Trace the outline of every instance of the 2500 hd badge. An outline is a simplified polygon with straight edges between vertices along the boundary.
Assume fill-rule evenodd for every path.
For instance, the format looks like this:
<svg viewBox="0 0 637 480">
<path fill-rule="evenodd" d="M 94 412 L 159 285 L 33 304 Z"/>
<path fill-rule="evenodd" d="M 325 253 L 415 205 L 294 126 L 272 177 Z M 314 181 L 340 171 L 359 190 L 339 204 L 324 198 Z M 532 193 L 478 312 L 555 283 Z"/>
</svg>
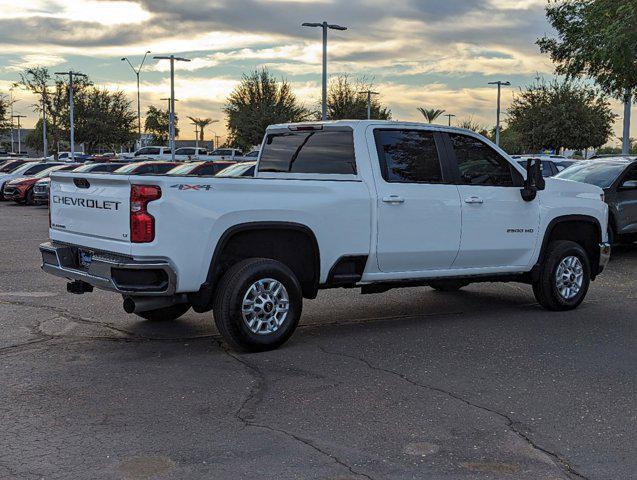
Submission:
<svg viewBox="0 0 637 480">
<path fill-rule="evenodd" d="M 119 210 L 119 206 L 122 202 L 118 201 L 100 200 L 88 199 L 54 195 L 52 198 L 52 202 L 56 204 L 61 204 L 86 208 L 110 210 Z"/>
</svg>

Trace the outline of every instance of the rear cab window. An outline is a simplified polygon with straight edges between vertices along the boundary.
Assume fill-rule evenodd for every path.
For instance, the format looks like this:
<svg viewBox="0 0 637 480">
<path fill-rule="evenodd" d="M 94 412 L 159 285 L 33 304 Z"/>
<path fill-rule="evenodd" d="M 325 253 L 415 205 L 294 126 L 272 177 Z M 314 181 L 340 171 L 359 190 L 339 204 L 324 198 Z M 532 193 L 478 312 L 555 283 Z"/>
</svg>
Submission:
<svg viewBox="0 0 637 480">
<path fill-rule="evenodd" d="M 337 127 L 322 129 L 269 131 L 266 136 L 258 165 L 258 175 L 265 174 L 297 174 L 301 176 L 332 175 L 345 175 L 349 177 L 356 176 L 357 172 L 352 129 L 347 127 Z"/>
<path fill-rule="evenodd" d="M 374 135 L 382 177 L 387 183 L 445 183 L 436 136 L 432 130 L 408 129 L 375 129 Z"/>
</svg>

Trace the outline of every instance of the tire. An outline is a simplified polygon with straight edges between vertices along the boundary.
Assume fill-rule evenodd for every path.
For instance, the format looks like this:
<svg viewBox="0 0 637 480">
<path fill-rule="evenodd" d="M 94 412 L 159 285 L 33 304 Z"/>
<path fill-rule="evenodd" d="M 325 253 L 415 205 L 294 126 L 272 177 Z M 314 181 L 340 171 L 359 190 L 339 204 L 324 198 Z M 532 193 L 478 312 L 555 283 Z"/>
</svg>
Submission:
<svg viewBox="0 0 637 480">
<path fill-rule="evenodd" d="M 155 322 L 164 321 L 172 321 L 177 319 L 186 313 L 191 307 L 187 302 L 182 304 L 178 304 L 167 307 L 136 313 L 136 315 L 146 320 Z"/>
<path fill-rule="evenodd" d="M 616 236 L 613 225 L 610 221 L 608 224 L 607 230 L 608 242 L 611 246 L 611 247 L 615 245 L 617 240 L 616 241 Z"/>
<path fill-rule="evenodd" d="M 34 193 L 33 189 L 30 189 L 27 193 L 25 197 L 25 205 L 30 206 L 34 205 Z"/>
<path fill-rule="evenodd" d="M 538 280 L 533 283 L 533 292 L 540 305 L 549 310 L 558 311 L 572 310 L 579 306 L 586 296 L 590 283 L 590 264 L 587 254 L 579 244 L 572 241 L 552 241 L 548 246 L 540 272 Z M 569 276 L 563 289 L 558 288 L 558 275 Z M 577 279 L 581 273 L 581 282 Z"/>
<path fill-rule="evenodd" d="M 449 281 L 442 280 L 430 283 L 429 286 L 434 289 L 441 292 L 452 292 L 457 291 L 467 285 L 467 283 L 456 281 L 449 280 Z"/>
<path fill-rule="evenodd" d="M 234 349 L 249 352 L 255 352 L 276 349 L 288 340 L 297 327 L 302 311 L 302 296 L 300 284 L 292 271 L 284 264 L 275 260 L 260 258 L 252 258 L 240 262 L 232 266 L 223 276 L 216 288 L 213 309 L 216 326 L 226 342 Z M 251 306 L 245 314 L 243 308 L 244 302 Z M 287 311 L 282 311 L 287 304 Z M 283 286 L 283 291 L 277 288 Z"/>
</svg>

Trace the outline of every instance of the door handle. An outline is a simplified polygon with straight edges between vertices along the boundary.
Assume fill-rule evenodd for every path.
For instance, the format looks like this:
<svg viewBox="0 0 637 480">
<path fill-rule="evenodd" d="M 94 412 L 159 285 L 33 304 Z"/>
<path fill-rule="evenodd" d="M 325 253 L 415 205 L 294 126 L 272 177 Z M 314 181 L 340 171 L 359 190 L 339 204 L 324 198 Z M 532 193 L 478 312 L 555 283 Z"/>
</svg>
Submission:
<svg viewBox="0 0 637 480">
<path fill-rule="evenodd" d="M 398 195 L 393 194 L 383 197 L 382 200 L 384 203 L 395 204 L 400 204 L 405 202 L 404 198 Z"/>
<path fill-rule="evenodd" d="M 477 196 L 472 196 L 464 199 L 464 202 L 468 204 L 482 204 L 484 203 L 483 199 Z"/>
</svg>

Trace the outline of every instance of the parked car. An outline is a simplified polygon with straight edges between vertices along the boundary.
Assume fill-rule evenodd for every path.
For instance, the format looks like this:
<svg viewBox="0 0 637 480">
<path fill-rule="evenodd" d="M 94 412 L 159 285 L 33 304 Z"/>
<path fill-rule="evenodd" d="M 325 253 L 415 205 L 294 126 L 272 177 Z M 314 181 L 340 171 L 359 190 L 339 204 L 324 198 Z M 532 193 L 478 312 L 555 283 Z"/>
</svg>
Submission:
<svg viewBox="0 0 637 480">
<path fill-rule="evenodd" d="M 258 158 L 260 151 L 258 150 L 253 150 L 248 153 L 244 155 L 244 161 L 256 161 Z"/>
<path fill-rule="evenodd" d="M 589 158 L 592 160 L 603 159 L 621 158 L 625 158 L 631 160 L 637 160 L 637 155 L 623 154 L 596 154 Z"/>
<path fill-rule="evenodd" d="M 58 156 L 57 161 L 64 162 L 70 162 L 81 163 L 85 162 L 91 158 L 91 156 L 86 154 L 82 152 L 74 152 L 73 159 L 72 161 L 71 157 L 71 152 L 65 151 L 61 151 L 63 152 L 58 152 Z M 51 161 L 55 160 L 55 155 L 50 155 L 44 160 Z"/>
<path fill-rule="evenodd" d="M 110 163 L 91 163 L 78 166 L 72 169 L 73 172 L 88 173 L 109 173 L 127 164 L 123 163 L 108 162 Z M 50 182 L 50 177 L 46 177 L 41 179 L 36 182 L 33 187 L 34 197 L 34 203 L 39 205 L 48 204 L 49 200 Z"/>
<path fill-rule="evenodd" d="M 169 147 L 159 146 L 147 146 L 143 147 L 132 153 L 122 153 L 120 156 L 124 159 L 130 160 L 139 159 L 166 160 L 171 160 L 171 150 Z"/>
<path fill-rule="evenodd" d="M 0 174 L 7 173 L 9 173 L 27 162 L 27 160 L 5 160 L 0 166 Z"/>
<path fill-rule="evenodd" d="M 168 171 L 168 175 L 190 175 L 201 176 L 214 175 L 226 168 L 232 165 L 235 165 L 235 162 L 227 162 L 223 161 L 215 162 L 207 161 L 209 162 L 191 162 L 179 165 Z"/>
<path fill-rule="evenodd" d="M 182 147 L 175 150 L 175 161 L 193 161 L 204 160 L 202 161 L 208 160 L 209 153 L 207 149 L 203 148 L 187 147 Z"/>
<path fill-rule="evenodd" d="M 143 162 L 136 162 L 124 165 L 112 172 L 113 174 L 120 175 L 143 175 L 164 174 L 180 164 L 175 162 L 153 161 L 145 161 Z"/>
<path fill-rule="evenodd" d="M 610 254 L 606 230 L 608 210 L 598 186 L 541 177 L 539 161 L 526 171 L 492 142 L 471 131 L 417 123 L 350 120 L 321 123 L 275 125 L 268 127 L 254 178 L 239 180 L 216 176 L 211 178 L 127 175 L 106 177 L 56 172 L 52 178 L 51 241 L 40 246 L 44 271 L 70 280 L 68 291 L 85 294 L 95 287 L 116 292 L 124 297 L 124 310 L 150 320 L 178 318 L 192 308 L 199 313 L 214 310 L 214 321 L 227 343 L 238 349 L 257 351 L 279 347 L 292 335 L 300 319 L 303 298 L 316 298 L 319 289 L 341 287 L 360 288 L 362 293 L 377 293 L 404 286 L 427 285 L 442 291 L 456 290 L 475 281 L 515 281 L 532 285 L 537 301 L 548 310 L 571 310 L 582 303 L 591 281 L 606 267 Z"/>
<path fill-rule="evenodd" d="M 238 162 L 243 161 L 244 159 L 242 151 L 238 149 L 228 148 L 221 148 L 213 150 L 209 155 L 209 160 L 226 160 Z"/>
<path fill-rule="evenodd" d="M 48 164 L 49 168 L 45 169 L 34 175 L 27 177 L 20 177 L 7 182 L 3 189 L 3 194 L 5 199 L 14 201 L 20 204 L 35 205 L 35 198 L 34 187 L 38 180 L 48 177 L 54 171 L 72 170 L 78 166 L 78 164 L 55 165 L 51 166 Z"/>
<path fill-rule="evenodd" d="M 26 177 L 30 177 L 55 165 L 63 165 L 59 162 L 26 162 L 9 172 L 4 173 L 0 173 L 0 200 L 4 200 L 4 188 L 7 182 L 17 178 Z"/>
<path fill-rule="evenodd" d="M 610 243 L 632 242 L 637 241 L 637 156 L 634 160 L 626 157 L 607 157 L 607 158 L 583 162 L 560 173 L 555 177 L 561 179 L 582 182 L 598 186 L 604 190 L 605 200 L 609 207 L 608 237 Z"/>
<path fill-rule="evenodd" d="M 255 170 L 256 162 L 241 162 L 230 166 L 218 172 L 216 176 L 221 177 L 253 177 Z"/>
<path fill-rule="evenodd" d="M 561 171 L 578 162 L 577 160 L 567 159 L 566 157 L 553 155 L 549 156 L 541 155 L 537 156 L 527 155 L 514 155 L 513 158 L 525 169 L 527 160 L 539 159 L 541 162 L 543 177 L 552 177 Z"/>
</svg>

